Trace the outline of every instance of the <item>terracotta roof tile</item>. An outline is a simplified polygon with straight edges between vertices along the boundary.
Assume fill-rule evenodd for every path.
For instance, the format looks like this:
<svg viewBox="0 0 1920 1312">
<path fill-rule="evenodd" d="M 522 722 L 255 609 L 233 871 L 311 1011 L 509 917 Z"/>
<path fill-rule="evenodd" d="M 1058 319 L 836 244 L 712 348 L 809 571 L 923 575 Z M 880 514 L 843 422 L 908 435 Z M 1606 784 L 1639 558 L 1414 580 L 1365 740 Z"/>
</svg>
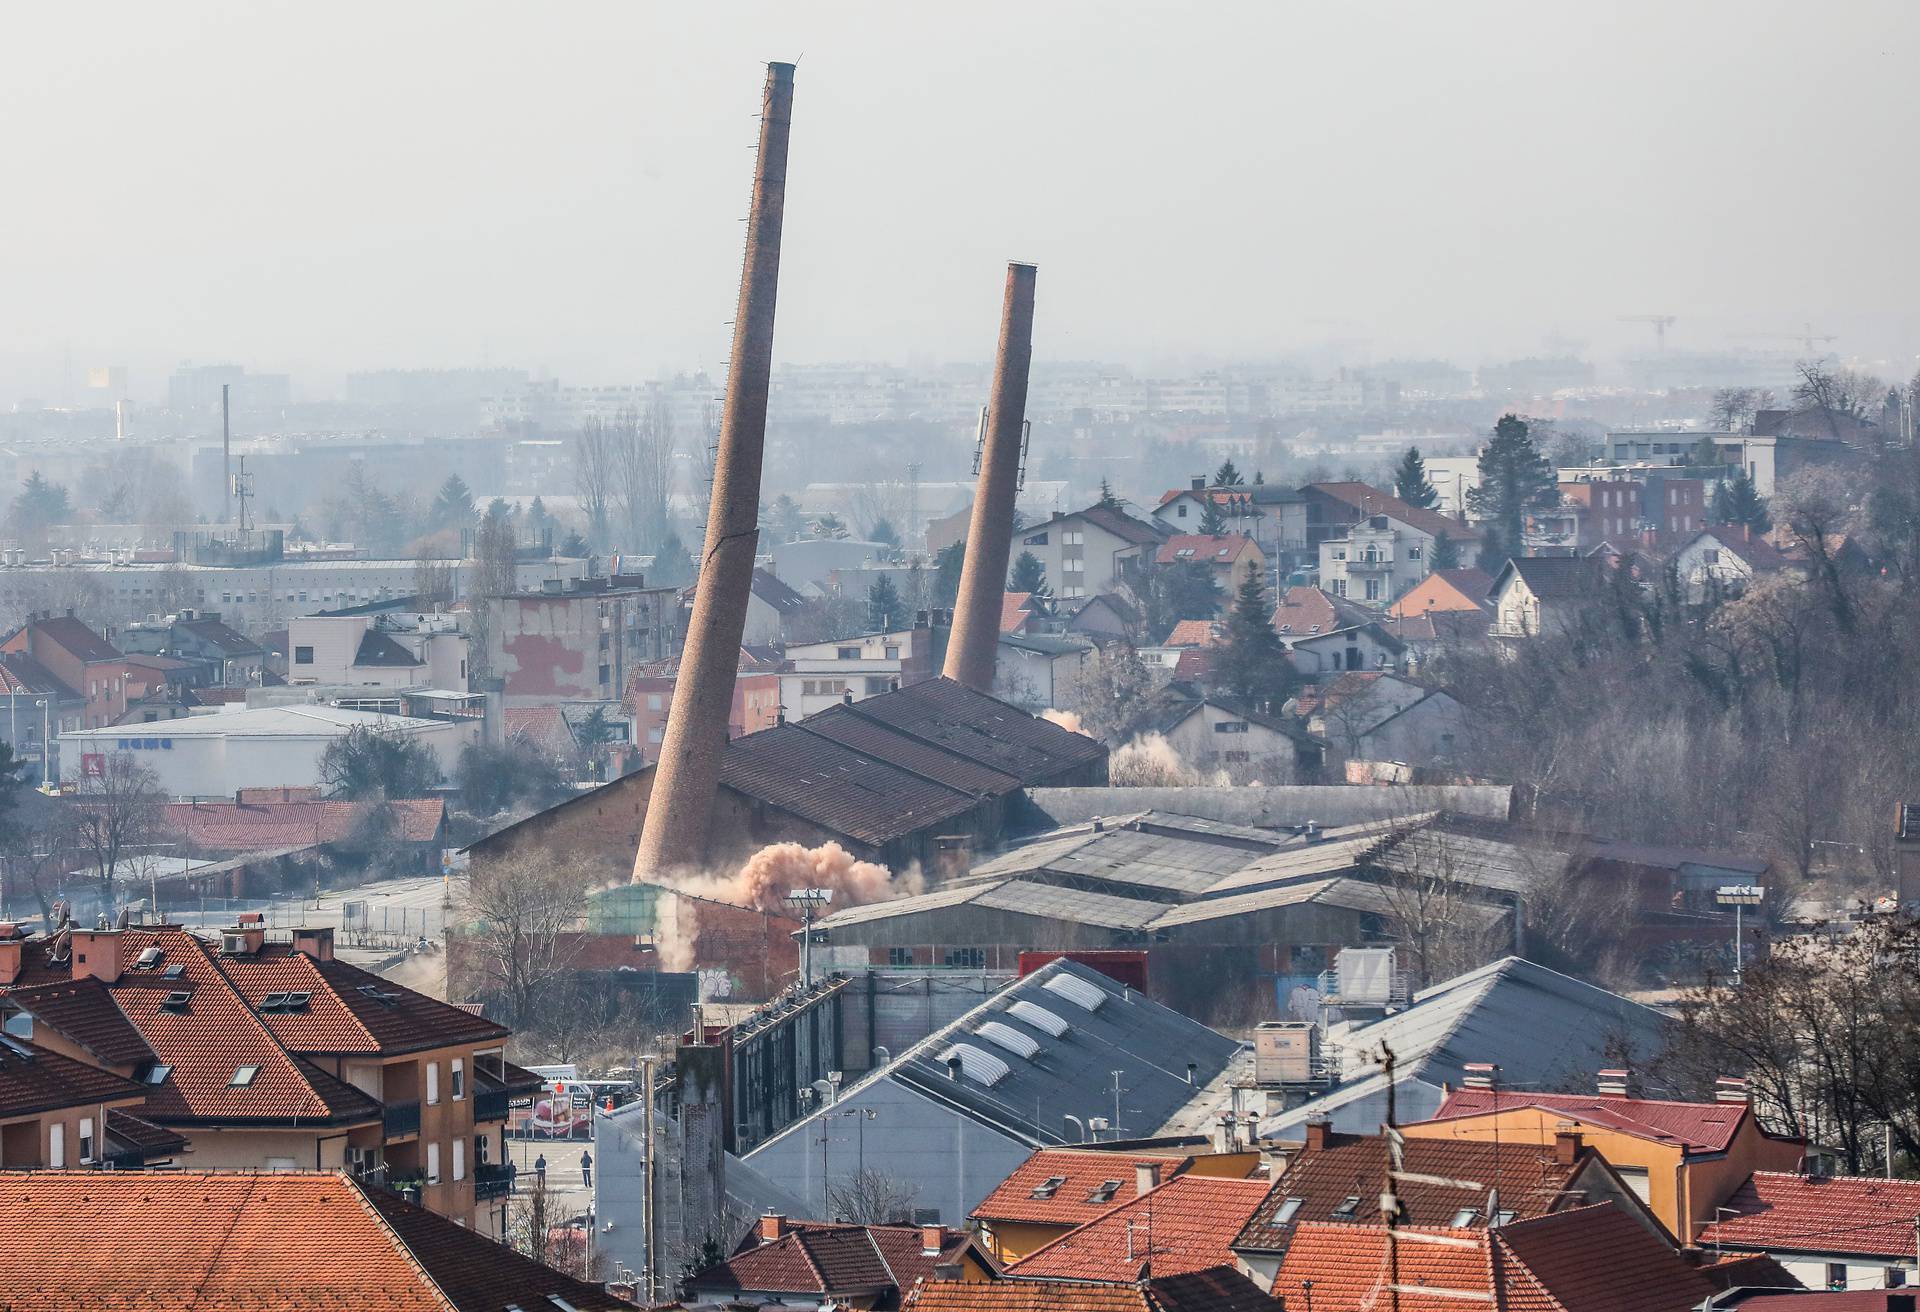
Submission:
<svg viewBox="0 0 1920 1312">
<path fill-rule="evenodd" d="M 1170 647 L 1198 647 L 1212 645 L 1220 640 L 1218 621 L 1208 620 L 1183 620 L 1176 623 L 1162 645 Z"/>
<path fill-rule="evenodd" d="M 1267 1194 L 1266 1182 L 1183 1175 L 1171 1179 L 1044 1246 L 1009 1268 L 1009 1274 L 1027 1278 L 1136 1280 L 1144 1262 L 1154 1274 L 1171 1275 L 1234 1263 L 1230 1242 Z"/>
<path fill-rule="evenodd" d="M 1137 1283 L 1109 1282 L 1093 1283 L 1012 1279 L 980 1283 L 932 1280 L 918 1287 L 906 1304 L 914 1312 L 1279 1312 L 1281 1304 L 1237 1270 L 1225 1266 Z"/>
<path fill-rule="evenodd" d="M 76 1043 L 109 1066 L 137 1066 L 152 1060 L 155 1054 L 141 1034 L 114 1003 L 106 985 L 95 979 L 66 979 L 8 991 L 6 1001 Z M 28 944 L 29 959 L 41 956 L 37 943 Z"/>
<path fill-rule="evenodd" d="M 1599 1204 L 1514 1223 L 1492 1232 L 1504 1259 L 1517 1260 L 1558 1306 L 1577 1312 L 1681 1312 L 1699 1306 L 1715 1293 L 1714 1285 L 1665 1242 L 1613 1204 Z"/>
<path fill-rule="evenodd" d="M 1492 1272 L 1488 1232 L 1412 1226 L 1399 1231 L 1390 1257 L 1386 1230 L 1381 1226 L 1309 1221 L 1300 1225 L 1272 1285 L 1272 1292 L 1290 1306 L 1304 1306 L 1310 1297 L 1316 1312 L 1356 1312 L 1363 1308 L 1397 1306 L 1401 1312 L 1457 1312 L 1470 1301 L 1491 1302 Z M 1396 1284 L 1401 1288 L 1396 1300 L 1389 1289 Z M 1412 1292 L 1424 1286 L 1431 1293 Z"/>
<path fill-rule="evenodd" d="M 396 1054 L 453 1044 L 502 1042 L 511 1031 L 470 1011 L 423 995 L 339 960 L 320 961 L 283 945 L 271 944 L 255 957 L 215 957 L 219 968 L 255 1011 L 270 993 L 308 993 L 307 1010 L 262 1012 L 265 1023 L 290 1051 L 317 1054 Z"/>
<path fill-rule="evenodd" d="M 354 802 L 309 800 L 175 803 L 166 806 L 165 824 L 198 850 L 214 852 L 269 851 L 343 841 L 353 833 L 363 818 L 364 806 Z M 446 809 L 443 799 L 395 799 L 389 802 L 397 824 L 394 841 L 414 843 L 432 842 L 439 833 Z"/>
<path fill-rule="evenodd" d="M 940 1254 L 926 1254 L 919 1227 L 789 1222 L 786 1234 L 765 1243 L 752 1233 L 732 1255 L 691 1276 L 689 1285 L 705 1291 L 810 1294 L 880 1293 L 882 1306 L 891 1306 L 899 1294 L 932 1277 L 936 1264 L 955 1261 L 971 1241 L 961 1232 L 945 1229 Z"/>
<path fill-rule="evenodd" d="M 0 1120 L 30 1116 L 49 1111 L 139 1099 L 144 1095 L 143 1087 L 110 1072 L 16 1038 L 0 1035 Z"/>
<path fill-rule="evenodd" d="M 1693 1152 L 1720 1152 L 1727 1149 L 1750 1112 L 1743 1104 L 1718 1102 L 1684 1102 L 1584 1094 L 1544 1094 L 1519 1091 L 1463 1088 L 1450 1093 L 1430 1119 L 1443 1120 L 1517 1108 L 1537 1107 L 1653 1141 L 1680 1145 Z"/>
<path fill-rule="evenodd" d="M 295 1312 L 498 1312 L 511 1301 L 531 1310 L 558 1307 L 547 1295 L 558 1294 L 582 1312 L 609 1312 L 630 1307 L 594 1286 L 575 1281 L 386 1193 L 364 1193 L 341 1173 L 50 1171 L 20 1177 L 0 1198 L 0 1230 L 19 1251 L 59 1255 L 59 1260 L 13 1264 L 7 1276 L 8 1296 L 41 1312 L 93 1312 L 106 1308 L 136 1312 L 251 1312 L 268 1307 Z"/>
<path fill-rule="evenodd" d="M 187 1141 L 184 1136 L 151 1123 L 125 1109 L 108 1109 L 106 1130 L 110 1138 L 128 1147 L 138 1150 L 150 1158 L 181 1152 L 186 1148 Z"/>
<path fill-rule="evenodd" d="M 1214 565 L 1233 564 L 1257 550 L 1256 545 L 1250 537 L 1239 534 L 1205 535 L 1174 535 L 1159 547 L 1155 562 L 1162 565 L 1181 563 L 1198 563 Z"/>
<path fill-rule="evenodd" d="M 1036 1151 L 980 1202 L 971 1215 L 985 1220 L 1077 1226 L 1090 1222 L 1135 1198 L 1136 1167 L 1157 1165 L 1168 1179 L 1186 1159 L 1177 1154 L 1137 1154 L 1045 1147 Z M 1117 1187 L 1106 1201 L 1092 1201 L 1096 1190 L 1111 1180 Z"/>
<path fill-rule="evenodd" d="M 1920 1181 L 1848 1177 L 1815 1177 L 1775 1172 L 1755 1172 L 1724 1204 L 1739 1215 L 1724 1216 L 1703 1230 L 1698 1241 L 1704 1248 L 1716 1245 L 1772 1252 L 1854 1254 L 1866 1259 L 1911 1259 L 1914 1252 L 1914 1218 L 1920 1215 Z"/>
<path fill-rule="evenodd" d="M 999 628 L 1002 634 L 1018 633 L 1031 616 L 1031 592 L 1005 592 L 1003 597 Z"/>
<path fill-rule="evenodd" d="M 1316 491 L 1366 514 L 1383 514 L 1435 537 L 1445 536 L 1462 542 L 1476 540 L 1481 535 L 1472 528 L 1437 511 L 1415 507 L 1388 493 L 1361 482 L 1334 482 L 1308 485 L 1307 490 Z"/>
</svg>

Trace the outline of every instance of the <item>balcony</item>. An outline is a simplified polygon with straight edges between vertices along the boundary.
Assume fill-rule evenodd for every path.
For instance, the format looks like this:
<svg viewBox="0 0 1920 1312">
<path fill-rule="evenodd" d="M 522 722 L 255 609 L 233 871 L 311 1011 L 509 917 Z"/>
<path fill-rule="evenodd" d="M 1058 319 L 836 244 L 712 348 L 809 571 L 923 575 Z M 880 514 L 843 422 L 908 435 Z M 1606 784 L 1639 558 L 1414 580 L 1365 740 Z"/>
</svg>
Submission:
<svg viewBox="0 0 1920 1312">
<path fill-rule="evenodd" d="M 418 1100 L 394 1102 L 386 1104 L 383 1114 L 384 1135 L 388 1140 L 418 1134 L 421 1126 L 421 1109 Z"/>
<path fill-rule="evenodd" d="M 514 1192 L 514 1174 L 504 1165 L 481 1164 L 476 1167 L 474 1173 L 475 1198 L 478 1202 L 507 1197 Z"/>
<path fill-rule="evenodd" d="M 477 1091 L 474 1101 L 474 1118 L 476 1123 L 498 1122 L 507 1120 L 509 1116 L 510 1097 L 505 1089 L 482 1089 Z"/>
<path fill-rule="evenodd" d="M 1390 552 L 1368 551 L 1353 554 L 1346 563 L 1349 573 L 1375 571 L 1391 571 L 1394 565 L 1394 555 Z"/>
</svg>

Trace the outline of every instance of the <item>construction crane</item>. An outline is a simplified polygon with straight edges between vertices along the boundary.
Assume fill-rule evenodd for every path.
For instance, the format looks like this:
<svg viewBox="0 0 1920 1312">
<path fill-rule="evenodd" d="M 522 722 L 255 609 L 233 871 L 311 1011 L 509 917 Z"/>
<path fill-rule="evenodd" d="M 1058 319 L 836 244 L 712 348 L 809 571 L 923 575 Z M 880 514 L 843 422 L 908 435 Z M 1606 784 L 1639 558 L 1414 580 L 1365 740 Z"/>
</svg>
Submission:
<svg viewBox="0 0 1920 1312">
<path fill-rule="evenodd" d="M 1813 333 L 1810 323 L 1804 325 L 1801 332 L 1778 333 L 1736 334 L 1736 339 L 1753 340 L 1786 340 L 1800 342 L 1804 355 L 1811 356 L 1815 355 L 1815 343 L 1825 345 L 1839 340 L 1837 335 Z"/>
<path fill-rule="evenodd" d="M 1619 321 L 1648 323 L 1653 326 L 1656 336 L 1657 348 L 1664 352 L 1666 329 L 1676 322 L 1676 316 L 1668 314 L 1647 314 L 1644 315 L 1621 316 Z"/>
</svg>

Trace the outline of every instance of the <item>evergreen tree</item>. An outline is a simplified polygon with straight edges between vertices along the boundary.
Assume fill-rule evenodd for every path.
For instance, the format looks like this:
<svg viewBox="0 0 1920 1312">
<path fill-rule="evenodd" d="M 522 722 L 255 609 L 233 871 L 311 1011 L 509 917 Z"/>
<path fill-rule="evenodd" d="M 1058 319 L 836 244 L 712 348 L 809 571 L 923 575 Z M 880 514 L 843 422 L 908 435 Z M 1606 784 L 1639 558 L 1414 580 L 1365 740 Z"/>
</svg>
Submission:
<svg viewBox="0 0 1920 1312">
<path fill-rule="evenodd" d="M 1031 551 L 1023 551 L 1015 561 L 1007 582 L 1007 591 L 1033 593 L 1041 592 L 1046 586 L 1044 565 Z"/>
<path fill-rule="evenodd" d="M 648 581 L 653 587 L 682 587 L 697 581 L 693 561 L 677 532 L 670 530 L 655 554 Z"/>
<path fill-rule="evenodd" d="M 1262 470 L 1256 470 L 1253 482 L 1257 486 L 1264 485 L 1264 475 Z"/>
<path fill-rule="evenodd" d="M 527 520 L 530 533 L 535 542 L 543 541 L 546 534 L 554 523 L 552 515 L 546 509 L 542 498 L 537 494 L 529 505 L 527 512 Z"/>
<path fill-rule="evenodd" d="M 1750 475 L 1743 470 L 1732 479 L 1721 482 L 1715 492 L 1710 515 L 1716 524 L 1743 525 L 1755 534 L 1764 534 L 1771 526 L 1766 500 L 1760 496 Z"/>
<path fill-rule="evenodd" d="M 1435 539 L 1431 553 L 1429 564 L 1431 570 L 1450 570 L 1460 568 L 1461 564 L 1458 543 L 1454 538 L 1443 535 Z"/>
<path fill-rule="evenodd" d="M 1216 690 L 1256 708 L 1278 709 L 1298 684 L 1297 674 L 1272 624 L 1273 610 L 1261 571 L 1250 569 L 1239 587 L 1226 624 L 1225 641 L 1211 653 L 1209 681 Z"/>
<path fill-rule="evenodd" d="M 458 473 L 450 473 L 441 486 L 428 511 L 428 524 L 435 529 L 469 526 L 474 516 L 473 493 Z"/>
<path fill-rule="evenodd" d="M 1241 486 L 1244 481 L 1231 458 L 1226 458 L 1215 473 L 1213 481 L 1215 487 L 1222 487 Z"/>
<path fill-rule="evenodd" d="M 1223 599 L 1222 591 L 1210 565 L 1194 560 L 1156 567 L 1149 578 L 1146 601 L 1147 619 L 1150 632 L 1163 639 L 1179 621 L 1191 619 L 1213 620 L 1218 617 Z"/>
<path fill-rule="evenodd" d="M 1558 488 L 1552 467 L 1533 440 L 1527 423 L 1511 412 L 1500 419 L 1478 462 L 1479 485 L 1466 493 L 1467 507 L 1480 522 L 1484 536 L 1478 562 L 1481 569 L 1493 576 L 1509 558 L 1524 555 L 1524 529 L 1529 514 L 1551 508 L 1558 501 Z"/>
<path fill-rule="evenodd" d="M 1228 533 L 1229 527 L 1216 498 L 1209 494 L 1204 494 L 1205 498 L 1202 515 L 1197 530 L 1202 535 L 1216 536 Z"/>
<path fill-rule="evenodd" d="M 1103 477 L 1100 484 L 1099 496 L 1095 504 L 1097 508 L 1112 510 L 1122 510 L 1122 504 L 1119 498 L 1115 495 L 1107 478 Z"/>
<path fill-rule="evenodd" d="M 879 632 L 890 632 L 897 628 L 905 610 L 900 594 L 890 577 L 882 574 L 869 589 L 868 600 L 871 622 Z"/>
<path fill-rule="evenodd" d="M 956 601 L 964 562 L 965 542 L 961 540 L 950 544 L 936 553 L 932 603 L 935 607 L 944 609 L 953 607 Z"/>
<path fill-rule="evenodd" d="M 875 520 L 869 530 L 868 536 L 871 541 L 896 549 L 900 546 L 899 536 L 889 519 L 882 517 Z"/>
<path fill-rule="evenodd" d="M 1417 447 L 1409 447 L 1395 471 L 1394 492 L 1399 499 L 1416 508 L 1431 508 L 1438 503 L 1438 493 L 1428 478 L 1421 453 Z"/>
<path fill-rule="evenodd" d="M 590 554 L 590 547 L 587 541 L 578 531 L 574 530 L 569 532 L 559 548 L 559 556 L 571 558 L 582 558 Z"/>
<path fill-rule="evenodd" d="M 781 493 L 764 510 L 761 517 L 763 545 L 783 544 L 797 539 L 805 527 L 804 519 L 797 504 L 790 495 Z"/>
</svg>

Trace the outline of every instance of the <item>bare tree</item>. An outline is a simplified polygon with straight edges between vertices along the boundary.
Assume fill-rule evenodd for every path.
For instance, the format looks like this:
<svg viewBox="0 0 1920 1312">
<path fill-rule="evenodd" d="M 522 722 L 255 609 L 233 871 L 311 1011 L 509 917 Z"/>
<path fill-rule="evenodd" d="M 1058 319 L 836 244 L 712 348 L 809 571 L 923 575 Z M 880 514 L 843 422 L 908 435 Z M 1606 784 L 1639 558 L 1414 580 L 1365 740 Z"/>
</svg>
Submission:
<svg viewBox="0 0 1920 1312">
<path fill-rule="evenodd" d="M 1879 405 L 1888 393 L 1887 385 L 1878 378 L 1851 370 L 1831 368 L 1822 361 L 1800 361 L 1796 367 L 1799 379 L 1794 388 L 1794 399 L 1800 405 L 1821 415 L 1834 441 L 1842 440 L 1841 420 L 1865 421 L 1872 407 Z"/>
<path fill-rule="evenodd" d="M 469 666 L 475 678 L 491 675 L 491 643 L 496 600 L 513 592 L 516 584 L 517 549 L 511 525 L 504 516 L 489 513 L 483 517 L 476 535 L 468 597 L 473 626 Z"/>
<path fill-rule="evenodd" d="M 431 545 L 422 545 L 416 556 L 413 580 L 413 589 L 417 604 L 423 611 L 451 606 L 457 594 L 456 567 L 439 559 Z"/>
<path fill-rule="evenodd" d="M 617 479 L 616 440 L 608 424 L 597 415 L 588 415 L 575 439 L 574 450 L 575 485 L 586 520 L 586 538 L 594 551 L 605 551 Z"/>
<path fill-rule="evenodd" d="M 542 992 L 571 971 L 581 940 L 573 931 L 585 912 L 585 895 L 597 878 L 591 866 L 548 851 L 525 849 L 474 867 L 461 908 L 474 927 L 461 933 L 461 961 L 473 978 L 461 981 L 467 992 L 496 993 L 506 1000 L 509 1024 L 518 1026 L 534 1019 Z"/>
<path fill-rule="evenodd" d="M 545 1181 L 535 1180 L 529 1189 L 516 1193 L 508 1214 L 506 1244 L 515 1251 L 563 1274 L 582 1280 L 595 1280 L 600 1262 L 589 1237 L 567 1223 L 572 1219 L 557 1212 Z"/>
<path fill-rule="evenodd" d="M 711 503 L 719 436 L 719 421 L 717 408 L 710 402 L 703 409 L 699 429 L 689 435 L 689 452 L 692 462 L 690 495 L 699 521 L 700 534 L 703 540 Z"/>
<path fill-rule="evenodd" d="M 1477 887 L 1452 835 L 1428 824 L 1403 825 L 1387 842 L 1383 856 L 1373 863 L 1389 909 L 1387 917 L 1389 933 L 1406 948 L 1416 990 L 1485 965 L 1512 948 L 1512 919 L 1492 903 L 1498 891 Z"/>
<path fill-rule="evenodd" d="M 608 428 L 613 444 L 613 503 L 620 515 L 621 549 L 638 552 L 655 550 L 665 537 L 669 527 L 668 504 L 675 440 L 671 413 L 664 402 L 656 399 L 644 413 L 628 408 L 617 415 Z"/>
<path fill-rule="evenodd" d="M 918 1186 L 870 1168 L 862 1168 L 838 1184 L 829 1184 L 825 1193 L 832 1219 L 859 1224 L 911 1224 L 914 1204 L 918 1196 Z"/>
<path fill-rule="evenodd" d="M 127 752 L 103 755 L 95 772 L 83 774 L 75 800 L 76 829 L 74 836 L 78 847 L 86 854 L 95 872 L 103 909 L 115 905 L 115 881 L 126 861 L 139 849 L 159 839 L 164 830 L 165 796 L 153 771 Z"/>
</svg>

